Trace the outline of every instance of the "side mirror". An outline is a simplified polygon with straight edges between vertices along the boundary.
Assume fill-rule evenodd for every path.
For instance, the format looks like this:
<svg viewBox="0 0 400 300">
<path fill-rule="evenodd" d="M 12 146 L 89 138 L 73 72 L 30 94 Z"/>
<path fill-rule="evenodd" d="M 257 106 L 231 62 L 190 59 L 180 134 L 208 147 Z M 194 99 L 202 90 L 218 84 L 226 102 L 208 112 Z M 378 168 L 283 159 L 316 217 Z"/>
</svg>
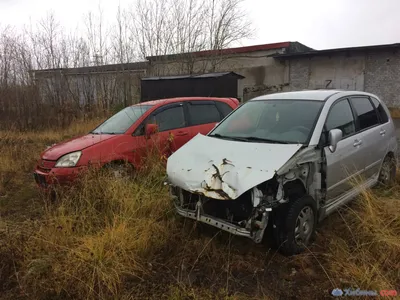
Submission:
<svg viewBox="0 0 400 300">
<path fill-rule="evenodd" d="M 158 125 L 156 124 L 146 124 L 145 129 L 145 133 L 146 137 L 148 137 L 154 134 L 158 131 Z"/>
<path fill-rule="evenodd" d="M 333 129 L 329 131 L 328 141 L 329 145 L 329 148 L 332 153 L 336 151 L 337 145 L 341 139 L 342 139 L 343 135 L 342 131 L 339 129 Z"/>
</svg>

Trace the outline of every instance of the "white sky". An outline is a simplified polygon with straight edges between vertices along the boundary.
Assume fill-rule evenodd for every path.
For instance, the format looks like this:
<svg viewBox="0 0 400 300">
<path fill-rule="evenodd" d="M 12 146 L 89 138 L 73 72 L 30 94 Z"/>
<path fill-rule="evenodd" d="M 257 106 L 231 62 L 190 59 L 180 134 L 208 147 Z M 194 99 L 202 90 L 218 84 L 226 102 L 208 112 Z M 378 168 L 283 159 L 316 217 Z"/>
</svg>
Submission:
<svg viewBox="0 0 400 300">
<path fill-rule="evenodd" d="M 316 49 L 321 49 L 341 47 L 379 44 L 400 42 L 400 0 L 332 0 L 328 1 L 318 0 L 245 0 L 245 7 L 257 30 L 257 35 L 254 39 L 244 42 L 245 45 L 290 41 L 297 41 Z M 96 11 L 99 0 L 0 0 L 0 26 L 8 25 L 21 26 L 29 23 L 30 17 L 33 22 L 45 16 L 49 10 L 53 10 L 58 21 L 67 28 L 75 28 L 82 20 L 84 14 L 91 10 Z M 114 18 L 119 2 L 124 8 L 135 0 L 100 0 L 104 13 L 106 19 L 110 20 Z"/>
</svg>

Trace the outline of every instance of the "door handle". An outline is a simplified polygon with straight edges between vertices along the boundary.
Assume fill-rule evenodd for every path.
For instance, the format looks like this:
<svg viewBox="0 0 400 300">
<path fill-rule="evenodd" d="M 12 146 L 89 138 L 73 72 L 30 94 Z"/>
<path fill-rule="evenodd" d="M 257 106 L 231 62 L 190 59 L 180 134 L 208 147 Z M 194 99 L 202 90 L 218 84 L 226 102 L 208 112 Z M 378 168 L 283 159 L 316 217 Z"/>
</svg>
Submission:
<svg viewBox="0 0 400 300">
<path fill-rule="evenodd" d="M 357 147 L 361 145 L 362 144 L 362 140 L 355 140 L 353 144 L 354 147 Z"/>
<path fill-rule="evenodd" d="M 380 131 L 380 135 L 384 136 L 386 132 L 387 131 L 383 129 L 383 130 Z"/>
<path fill-rule="evenodd" d="M 188 135 L 188 132 L 180 131 L 176 133 L 176 136 L 183 136 Z"/>
</svg>

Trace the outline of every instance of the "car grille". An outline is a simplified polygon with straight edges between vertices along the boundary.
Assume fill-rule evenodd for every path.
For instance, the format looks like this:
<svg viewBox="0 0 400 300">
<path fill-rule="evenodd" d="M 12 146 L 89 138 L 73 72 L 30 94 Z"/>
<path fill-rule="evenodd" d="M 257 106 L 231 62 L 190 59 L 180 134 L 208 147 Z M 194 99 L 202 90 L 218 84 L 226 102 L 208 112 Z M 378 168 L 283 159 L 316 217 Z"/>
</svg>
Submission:
<svg viewBox="0 0 400 300">
<path fill-rule="evenodd" d="M 45 178 L 46 177 L 40 174 L 34 173 L 34 178 L 37 184 L 43 187 L 47 187 L 47 183 Z"/>
<path fill-rule="evenodd" d="M 54 161 L 44 160 L 40 160 L 38 164 L 38 169 L 44 172 L 48 172 L 53 168 L 55 167 L 56 162 Z"/>
</svg>

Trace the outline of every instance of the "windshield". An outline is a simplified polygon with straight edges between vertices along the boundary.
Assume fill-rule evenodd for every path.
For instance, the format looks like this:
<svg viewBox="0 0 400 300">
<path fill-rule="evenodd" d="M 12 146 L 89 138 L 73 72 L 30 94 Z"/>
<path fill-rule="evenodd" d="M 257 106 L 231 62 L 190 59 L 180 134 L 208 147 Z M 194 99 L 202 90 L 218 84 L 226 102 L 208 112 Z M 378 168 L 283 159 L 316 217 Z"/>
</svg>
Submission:
<svg viewBox="0 0 400 300">
<path fill-rule="evenodd" d="M 114 115 L 108 119 L 90 133 L 95 134 L 122 134 L 126 132 L 146 111 L 152 107 L 152 105 L 136 105 L 134 106 L 130 106 L 125 108 Z"/>
<path fill-rule="evenodd" d="M 264 101 L 261 100 L 257 101 L 252 101 L 248 102 L 234 112 L 208 135 L 220 138 L 253 142 L 283 143 L 294 144 L 306 144 L 312 133 L 315 122 L 323 105 L 323 102 L 306 100 L 272 100 Z"/>
</svg>

